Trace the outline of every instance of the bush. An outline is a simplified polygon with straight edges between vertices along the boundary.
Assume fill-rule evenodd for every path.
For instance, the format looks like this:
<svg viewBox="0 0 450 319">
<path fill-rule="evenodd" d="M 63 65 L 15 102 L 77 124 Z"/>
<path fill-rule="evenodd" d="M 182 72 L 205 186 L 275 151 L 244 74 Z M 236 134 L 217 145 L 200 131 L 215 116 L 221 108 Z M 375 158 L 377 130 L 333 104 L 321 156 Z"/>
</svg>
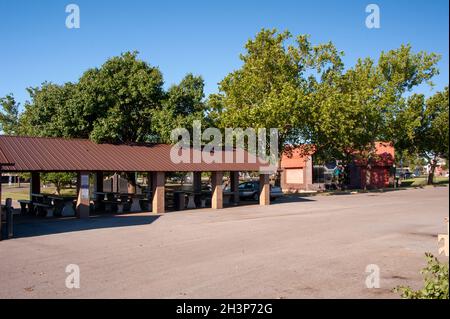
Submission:
<svg viewBox="0 0 450 319">
<path fill-rule="evenodd" d="M 397 286 L 393 292 L 400 293 L 402 298 L 407 299 L 449 299 L 449 271 L 448 264 L 439 262 L 437 258 L 430 253 L 426 253 L 427 265 L 426 267 L 422 269 L 421 273 L 424 277 L 424 286 L 422 289 L 415 291 L 407 286 Z"/>
</svg>

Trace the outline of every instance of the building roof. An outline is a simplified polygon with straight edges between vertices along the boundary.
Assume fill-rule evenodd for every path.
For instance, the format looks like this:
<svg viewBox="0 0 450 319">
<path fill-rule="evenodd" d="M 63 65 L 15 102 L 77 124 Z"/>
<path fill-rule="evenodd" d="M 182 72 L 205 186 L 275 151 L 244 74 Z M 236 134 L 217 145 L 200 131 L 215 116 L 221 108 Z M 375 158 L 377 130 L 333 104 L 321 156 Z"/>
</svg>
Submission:
<svg viewBox="0 0 450 319">
<path fill-rule="evenodd" d="M 3 166 L 8 166 L 13 165 L 15 164 L 11 162 L 2 151 L 0 147 L 0 169 L 2 165 Z"/>
<path fill-rule="evenodd" d="M 199 151 L 190 150 L 191 163 L 174 163 L 171 159 L 171 152 L 172 146 L 167 144 L 98 144 L 86 139 L 74 139 L 10 136 L 2 135 L 0 139 L 0 163 L 5 162 L 14 163 L 14 166 L 6 166 L 1 169 L 5 171 L 15 171 L 30 172 L 34 171 L 45 172 L 98 171 L 113 172 L 186 171 L 259 171 L 265 164 L 261 161 L 257 160 L 251 155 L 244 151 L 244 162 L 240 163 L 236 161 L 236 151 L 230 151 L 235 162 L 225 163 L 225 152 L 222 152 L 222 163 L 207 163 L 203 159 L 198 163 L 193 163 L 192 158 L 194 153 Z"/>
<path fill-rule="evenodd" d="M 392 142 L 379 141 L 374 143 L 375 149 L 375 156 L 371 160 L 371 165 L 374 166 L 387 167 L 392 166 L 395 162 L 395 149 Z M 366 159 L 361 159 L 356 156 L 355 160 L 355 164 L 364 166 L 366 163 Z"/>
<path fill-rule="evenodd" d="M 310 145 L 305 145 L 295 146 L 287 145 L 282 155 L 281 162 L 281 168 L 302 168 L 306 167 L 307 162 L 310 158 L 310 156 L 314 154 L 314 147 Z"/>
</svg>

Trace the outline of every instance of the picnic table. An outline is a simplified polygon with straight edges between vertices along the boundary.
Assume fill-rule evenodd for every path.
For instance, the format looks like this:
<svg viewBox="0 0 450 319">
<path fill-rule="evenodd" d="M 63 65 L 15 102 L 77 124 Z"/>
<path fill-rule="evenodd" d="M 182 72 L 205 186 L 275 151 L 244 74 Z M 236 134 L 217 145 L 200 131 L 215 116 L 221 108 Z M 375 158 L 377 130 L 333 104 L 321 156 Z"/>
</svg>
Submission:
<svg viewBox="0 0 450 319">
<path fill-rule="evenodd" d="M 97 210 L 98 209 L 104 208 L 105 212 L 112 212 L 114 208 L 115 209 L 118 202 L 116 198 L 116 196 L 119 194 L 115 192 L 105 192 L 101 191 L 103 192 L 93 192 L 96 196 L 95 205 Z"/>
<path fill-rule="evenodd" d="M 24 215 L 29 214 L 27 213 L 32 213 L 34 209 L 33 202 L 30 200 L 18 200 L 19 205 L 20 203 L 21 210 L 21 214 Z M 28 205 L 28 210 L 27 208 Z"/>
<path fill-rule="evenodd" d="M 145 195 L 143 194 L 129 193 L 120 193 L 118 196 L 121 202 L 126 208 L 128 210 L 131 212 L 138 212 L 142 211 L 141 204 L 140 206 L 140 201 L 141 199 L 145 199 Z"/>
<path fill-rule="evenodd" d="M 74 216 L 76 215 L 74 207 L 74 200 L 77 198 L 74 196 L 62 196 L 52 195 L 47 197 L 51 200 L 54 207 L 54 213 L 55 215 L 59 215 L 65 217 L 69 217 Z"/>
<path fill-rule="evenodd" d="M 189 209 L 195 209 L 197 206 L 196 201 L 196 197 L 201 193 L 195 192 L 186 191 L 185 194 L 187 195 L 188 201 L 186 205 L 186 208 Z"/>
<path fill-rule="evenodd" d="M 51 200 L 49 200 L 48 195 L 39 193 L 32 193 L 31 196 L 32 200 L 32 204 L 36 213 L 38 216 L 47 217 L 53 217 L 53 214 L 54 206 L 51 202 Z"/>
<path fill-rule="evenodd" d="M 97 197 L 97 202 L 104 204 L 105 210 L 107 212 L 111 212 L 116 209 L 119 214 L 125 211 L 136 212 L 140 212 L 144 210 L 148 210 L 151 200 L 151 191 L 142 194 L 130 193 L 108 192 L 94 192 Z"/>
</svg>

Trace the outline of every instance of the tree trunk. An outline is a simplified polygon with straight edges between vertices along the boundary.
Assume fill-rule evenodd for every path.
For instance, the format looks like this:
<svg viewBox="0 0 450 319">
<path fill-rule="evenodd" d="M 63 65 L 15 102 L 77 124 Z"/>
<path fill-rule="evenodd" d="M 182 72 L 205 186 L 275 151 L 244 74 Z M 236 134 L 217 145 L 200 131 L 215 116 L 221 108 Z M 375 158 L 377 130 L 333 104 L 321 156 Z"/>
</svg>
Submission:
<svg viewBox="0 0 450 319">
<path fill-rule="evenodd" d="M 427 183 L 428 185 L 432 185 L 433 183 L 434 173 L 436 166 L 435 164 L 431 164 L 430 170 L 428 174 Z"/>
</svg>

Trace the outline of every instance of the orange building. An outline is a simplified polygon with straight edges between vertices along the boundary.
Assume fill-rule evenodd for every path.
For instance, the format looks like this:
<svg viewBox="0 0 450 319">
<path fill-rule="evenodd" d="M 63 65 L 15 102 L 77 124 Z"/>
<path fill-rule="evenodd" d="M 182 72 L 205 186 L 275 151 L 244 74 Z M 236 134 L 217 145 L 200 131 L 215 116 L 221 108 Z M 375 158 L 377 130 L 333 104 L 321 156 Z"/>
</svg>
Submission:
<svg viewBox="0 0 450 319">
<path fill-rule="evenodd" d="M 284 191 L 289 191 L 294 192 L 303 190 L 311 190 L 313 187 L 313 163 L 312 158 L 313 150 L 308 150 L 304 147 L 293 148 L 287 147 L 281 159 L 281 186 Z"/>
</svg>

